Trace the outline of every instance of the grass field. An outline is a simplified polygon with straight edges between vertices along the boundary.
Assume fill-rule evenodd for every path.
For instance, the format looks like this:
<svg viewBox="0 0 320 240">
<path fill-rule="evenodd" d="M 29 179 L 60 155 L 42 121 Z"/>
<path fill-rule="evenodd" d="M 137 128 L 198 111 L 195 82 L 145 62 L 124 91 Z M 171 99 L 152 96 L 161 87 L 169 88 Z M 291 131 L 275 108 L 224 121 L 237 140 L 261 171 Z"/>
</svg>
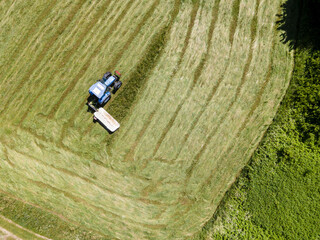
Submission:
<svg viewBox="0 0 320 240">
<path fill-rule="evenodd" d="M 162 239 L 186 238 L 199 231 L 212 215 L 224 194 L 248 160 L 271 122 L 290 80 L 293 63 L 292 55 L 281 41 L 275 24 L 282 1 L 260 0 L 246 0 L 184 1 L 176 0 L 128 1 L 83 1 L 45 1 L 0 1 L 0 74 L 1 78 L 0 146 L 1 214 L 26 228 L 50 238 L 59 238 L 55 229 L 63 228 L 62 221 L 72 229 L 81 228 L 83 238 Z M 110 136 L 99 125 L 95 125 L 84 104 L 88 94 L 86 89 L 107 71 L 117 69 L 122 73 L 124 85 L 105 108 L 121 123 L 121 130 Z M 16 206 L 17 211 L 7 210 L 12 206 Z M 36 218 L 39 224 L 31 225 Z M 55 228 L 50 219 L 59 225 Z"/>
</svg>

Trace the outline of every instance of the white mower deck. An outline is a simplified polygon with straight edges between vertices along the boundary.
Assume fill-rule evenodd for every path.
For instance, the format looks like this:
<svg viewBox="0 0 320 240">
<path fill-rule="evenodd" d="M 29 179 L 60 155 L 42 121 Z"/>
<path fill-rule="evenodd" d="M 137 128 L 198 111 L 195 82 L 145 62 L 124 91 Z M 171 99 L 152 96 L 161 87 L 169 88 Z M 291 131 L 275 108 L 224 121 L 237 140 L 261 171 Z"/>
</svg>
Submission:
<svg viewBox="0 0 320 240">
<path fill-rule="evenodd" d="M 94 119 L 98 121 L 102 126 L 108 130 L 113 133 L 114 132 L 120 127 L 120 124 L 106 111 L 102 108 L 100 108 L 95 112 L 94 113 Z"/>
</svg>

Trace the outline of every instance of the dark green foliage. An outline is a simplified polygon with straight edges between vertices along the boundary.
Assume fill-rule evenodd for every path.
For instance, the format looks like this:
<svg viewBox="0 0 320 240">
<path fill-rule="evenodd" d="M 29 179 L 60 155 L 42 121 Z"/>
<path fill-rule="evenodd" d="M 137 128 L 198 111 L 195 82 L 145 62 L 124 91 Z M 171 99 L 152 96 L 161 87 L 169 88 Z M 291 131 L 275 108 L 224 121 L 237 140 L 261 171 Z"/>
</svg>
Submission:
<svg viewBox="0 0 320 240">
<path fill-rule="evenodd" d="M 292 106 L 296 112 L 296 113 L 301 115 L 301 117 L 297 117 L 296 122 L 300 135 L 300 139 L 305 143 L 314 144 L 320 148 L 320 52 L 317 51 L 310 54 L 310 57 L 306 60 L 305 75 L 297 79 L 295 83 L 293 97 L 292 102 Z"/>
<path fill-rule="evenodd" d="M 32 231 L 53 239 L 105 239 L 107 238 L 95 233 L 89 231 L 82 227 L 77 226 L 71 223 L 63 221 L 63 220 L 56 216 L 40 209 L 9 197 L 1 193 L 0 194 L 0 214 L 10 219 L 16 223 L 21 225 L 26 228 Z"/>
<path fill-rule="evenodd" d="M 319 17 L 316 13 L 320 10 L 319 5 L 316 0 L 304 1 L 289 0 L 284 5 L 284 14 L 280 16 L 287 18 L 279 21 L 280 29 L 288 31 L 283 34 L 285 43 L 291 43 L 291 47 L 296 49 L 294 74 L 288 91 L 273 122 L 260 145 L 236 182 L 226 195 L 215 214 L 195 239 L 206 239 L 208 235 L 216 239 L 320 239 L 320 44 Z M 299 34 L 295 33 L 293 27 L 288 24 L 288 18 L 291 23 L 300 23 L 298 28 Z M 291 14 L 302 14 L 295 17 Z M 296 9 L 299 5 L 303 9 Z"/>
<path fill-rule="evenodd" d="M 213 235 L 215 239 L 320 239 L 320 171 L 319 118 L 320 82 L 319 78 L 320 60 L 320 51 L 308 52 L 310 51 L 301 50 L 296 52 L 295 70 L 291 85 L 274 121 L 260 145 L 254 154 L 249 164 L 242 172 L 238 180 L 226 195 L 216 214 L 195 239 L 204 239 L 208 235 Z"/>
</svg>

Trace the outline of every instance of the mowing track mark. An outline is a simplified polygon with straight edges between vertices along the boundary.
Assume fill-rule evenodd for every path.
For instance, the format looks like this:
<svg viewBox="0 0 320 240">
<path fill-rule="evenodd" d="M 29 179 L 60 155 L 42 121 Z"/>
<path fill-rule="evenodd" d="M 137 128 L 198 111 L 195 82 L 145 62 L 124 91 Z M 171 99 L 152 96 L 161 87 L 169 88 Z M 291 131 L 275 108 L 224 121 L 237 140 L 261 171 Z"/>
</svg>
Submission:
<svg viewBox="0 0 320 240">
<path fill-rule="evenodd" d="M 203 58 L 202 58 L 195 71 L 193 81 L 182 100 L 180 102 L 173 115 L 164 129 L 165 129 L 162 134 L 160 138 L 156 144 L 156 146 L 153 152 L 153 156 L 155 156 L 161 144 L 168 133 L 172 127 L 175 120 L 185 102 L 189 95 L 187 93 L 192 91 L 199 79 L 206 62 L 207 62 L 212 45 L 212 39 L 217 17 L 215 15 L 219 10 L 219 5 L 220 1 L 218 0 L 216 2 L 215 0 L 215 5 L 212 11 L 212 20 L 210 24 L 208 35 L 208 38 L 207 49 L 205 53 Z"/>
<path fill-rule="evenodd" d="M 46 167 L 55 169 L 57 171 L 70 176 L 78 178 L 86 182 L 87 183 L 92 185 L 100 189 L 105 192 L 107 192 L 118 196 L 124 198 L 132 200 L 138 200 L 145 203 L 154 205 L 165 206 L 169 206 L 173 204 L 166 204 L 159 201 L 146 199 L 144 198 L 135 198 L 125 194 L 120 193 L 108 188 L 99 185 L 89 178 L 87 177 L 82 176 L 74 172 L 61 167 L 57 167 L 51 164 L 49 164 L 37 158 L 36 158 L 29 154 L 15 149 L 14 151 L 22 155 L 26 156 L 34 161 L 44 165 Z"/>
<path fill-rule="evenodd" d="M 78 38 L 78 39 L 69 52 L 60 62 L 59 66 L 55 68 L 55 70 L 52 75 L 54 75 L 68 62 L 71 57 L 77 50 L 83 41 L 86 36 L 90 31 L 89 31 L 97 21 L 97 20 L 108 7 L 111 1 L 106 1 L 100 8 L 95 15 L 91 20 L 85 27 L 81 27 L 82 32 Z M 19 122 L 20 126 L 27 116 L 29 112 L 29 109 L 32 105 L 32 101 L 26 109 L 28 110 L 24 113 L 24 114 Z M 37 99 L 41 96 L 40 95 L 44 93 L 46 88 L 47 88 L 47 85 L 44 85 L 38 93 L 33 99 Z"/>
<path fill-rule="evenodd" d="M 189 167 L 186 172 L 187 176 L 186 184 L 187 184 L 191 176 L 193 169 L 200 158 L 205 151 L 212 138 L 216 133 L 220 126 L 225 120 L 234 104 L 237 101 L 241 91 L 242 87 L 246 80 L 247 74 L 248 71 L 252 61 L 253 52 L 253 48 L 254 42 L 256 38 L 257 26 L 257 17 L 259 4 L 260 0 L 256 0 L 256 3 L 254 16 L 251 22 L 251 25 L 250 29 L 251 31 L 249 53 L 244 69 L 241 79 L 240 83 L 237 88 L 235 96 L 233 100 L 229 105 L 225 113 L 214 129 L 211 132 L 207 138 L 203 146 L 197 154 Z M 208 103 L 201 112 L 200 111 L 201 115 L 196 117 L 199 119 L 206 109 L 208 105 Z M 188 132 L 185 136 L 186 140 L 187 140 L 190 135 Z M 206 100 L 211 100 L 212 96 L 209 95 L 209 98 Z M 193 124 L 193 128 L 190 130 L 193 130 L 196 124 L 197 123 Z M 213 88 L 213 95 L 215 91 Z M 181 151 L 180 149 L 179 154 Z"/>
<path fill-rule="evenodd" d="M 129 1 L 129 2 L 126 7 L 120 14 L 111 26 L 110 29 L 101 41 L 99 45 L 96 47 L 92 53 L 89 58 L 72 81 L 69 84 L 69 85 L 63 93 L 62 95 L 57 102 L 58 103 L 55 103 L 50 112 L 48 115 L 48 118 L 53 119 L 55 113 L 68 94 L 69 93 L 73 90 L 75 86 L 77 81 L 82 77 L 89 67 L 93 58 L 97 55 L 101 48 L 105 45 L 111 34 L 119 25 L 119 24 L 126 14 L 130 12 L 129 10 L 134 2 L 135 1 Z"/>
<path fill-rule="evenodd" d="M 191 19 L 188 28 L 185 40 L 184 41 L 184 45 L 177 64 L 173 72 L 170 77 L 171 80 L 176 74 L 181 64 L 187 48 L 188 46 L 192 31 L 192 30 L 194 26 L 196 16 L 200 6 L 199 1 L 197 1 L 192 10 L 191 15 Z M 138 144 L 142 138 L 146 130 L 149 126 L 154 116 L 160 105 L 159 101 L 156 106 L 149 116 L 147 120 L 140 131 L 136 139 L 128 152 L 125 156 L 125 161 L 129 161 L 127 160 L 132 159 L 136 148 Z M 168 81 L 164 91 L 160 99 L 162 99 L 165 95 L 171 84 L 171 81 Z"/>
<path fill-rule="evenodd" d="M 41 144 L 40 140 L 41 141 L 44 142 L 51 142 L 52 144 L 56 144 L 52 141 L 50 141 L 44 137 L 33 132 L 29 129 L 24 127 L 13 126 L 21 130 L 26 132 L 38 140 L 40 141 L 38 142 L 37 144 L 42 146 L 42 148 L 46 148 L 46 146 L 42 144 Z M 125 173 L 116 169 L 108 167 L 106 167 L 106 165 L 101 162 L 97 160 L 92 160 L 92 162 L 108 170 L 108 171 L 112 171 L 115 172 L 120 175 L 125 175 Z M 64 146 L 60 146 L 56 145 L 58 147 L 67 152 L 71 153 L 76 156 L 80 158 L 83 157 L 83 153 L 81 152 L 77 152 L 63 145 Z M 150 179 L 136 175 L 131 175 L 134 177 L 143 181 L 145 181 L 149 182 L 150 180 Z M 16 135 L 16 137 L 19 137 L 19 135 Z M 26 153 L 21 153 L 24 154 Z"/>
<path fill-rule="evenodd" d="M 25 205 L 28 205 L 41 210 L 41 211 L 49 213 L 57 217 L 63 221 L 70 224 L 77 226 L 80 226 L 86 229 L 96 233 L 102 236 L 107 237 L 109 238 L 110 237 L 96 230 L 90 228 L 79 223 L 74 221 L 67 218 L 61 214 L 57 212 L 45 208 L 39 205 L 32 203 L 13 195 L 14 194 L 12 194 L 1 189 L 0 188 L 0 193 L 6 196 L 4 197 L 6 198 L 10 198 L 10 200 L 12 200 L 17 201 Z M 3 196 L 0 196 L 0 200 L 2 197 Z"/>
<path fill-rule="evenodd" d="M 46 183 L 28 178 L 28 177 L 23 176 L 26 180 L 35 185 L 41 188 L 48 189 L 49 189 L 57 193 L 61 194 L 77 203 L 82 204 L 90 208 L 95 210 L 95 211 L 104 213 L 107 216 L 112 216 L 112 221 L 110 218 L 109 220 L 111 224 L 115 224 L 115 220 L 117 219 L 117 222 L 126 225 L 126 222 L 127 222 L 132 223 L 130 224 L 138 225 L 152 229 L 161 229 L 167 226 L 163 224 L 147 224 L 139 222 L 134 219 L 129 218 L 125 218 L 125 222 L 121 221 L 122 217 L 122 216 L 105 209 L 105 208 L 88 203 L 86 200 L 78 196 L 72 194 L 66 191 L 50 185 Z M 103 219 L 107 220 L 106 218 Z"/>
<path fill-rule="evenodd" d="M 232 18 L 230 27 L 229 32 L 229 41 L 231 45 L 233 44 L 234 36 L 237 26 L 239 14 L 240 6 L 240 0 L 234 0 L 232 7 Z"/>
<path fill-rule="evenodd" d="M 7 68 L 5 69 L 10 69 L 14 61 L 18 55 L 23 49 L 23 46 L 25 46 L 27 41 L 29 40 L 30 36 L 33 37 L 40 24 L 44 19 L 47 15 L 48 16 L 54 7 L 57 1 L 58 0 L 51 0 L 53 1 L 49 1 L 49 5 L 45 8 L 34 22 L 33 25 L 34 26 L 30 28 L 21 40 L 14 49 L 12 54 L 10 54 L 10 58 L 5 62 L 8 63 L 4 66 Z M 2 68 L 4 65 L 2 66 L 0 66 L 0 73 L 2 69 Z"/>
<path fill-rule="evenodd" d="M 21 79 L 21 81 L 18 87 L 16 88 L 23 89 L 25 84 L 27 83 L 30 78 L 30 77 L 43 59 L 45 57 L 48 50 L 58 38 L 65 30 L 69 25 L 76 14 L 78 9 L 82 7 L 82 6 L 85 2 L 85 0 L 80 0 L 70 12 L 66 19 L 62 22 L 60 26 L 55 33 L 45 45 L 40 53 L 36 58 L 27 72 Z M 9 109 L 8 105 L 13 102 L 10 102 L 12 99 L 8 97 L 6 102 L 3 105 L 5 106 L 3 110 L 0 113 L 1 116 L 4 113 Z"/>
</svg>

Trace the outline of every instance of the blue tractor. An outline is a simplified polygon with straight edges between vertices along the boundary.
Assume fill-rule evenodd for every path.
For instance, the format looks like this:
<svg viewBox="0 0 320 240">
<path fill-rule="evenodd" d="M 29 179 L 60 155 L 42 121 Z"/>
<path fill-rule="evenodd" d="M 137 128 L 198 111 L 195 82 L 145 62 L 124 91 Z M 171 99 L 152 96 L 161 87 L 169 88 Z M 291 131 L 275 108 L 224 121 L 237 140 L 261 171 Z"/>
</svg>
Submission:
<svg viewBox="0 0 320 240">
<path fill-rule="evenodd" d="M 120 87 L 121 87 L 122 83 L 120 80 L 121 74 L 117 71 L 116 70 L 114 75 L 113 75 L 109 72 L 108 72 L 104 74 L 102 79 L 99 80 L 89 88 L 89 93 L 90 95 L 88 99 L 88 103 L 93 105 L 96 107 L 103 107 L 111 98 L 111 91 L 114 95 Z"/>
</svg>

